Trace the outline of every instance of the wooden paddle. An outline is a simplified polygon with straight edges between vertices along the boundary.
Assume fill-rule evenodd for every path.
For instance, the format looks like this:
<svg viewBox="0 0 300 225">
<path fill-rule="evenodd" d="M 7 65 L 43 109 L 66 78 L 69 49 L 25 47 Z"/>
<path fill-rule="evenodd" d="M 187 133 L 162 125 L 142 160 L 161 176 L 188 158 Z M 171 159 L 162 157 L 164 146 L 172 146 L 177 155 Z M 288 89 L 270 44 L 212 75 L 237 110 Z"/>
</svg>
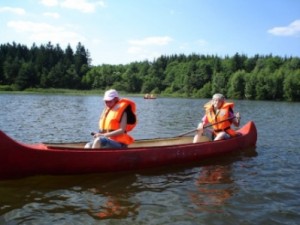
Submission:
<svg viewBox="0 0 300 225">
<path fill-rule="evenodd" d="M 223 122 L 234 119 L 235 118 L 237 117 L 235 116 L 232 117 L 221 121 L 219 121 L 215 123 L 204 126 L 203 129 L 210 127 Z M 187 132 L 181 134 L 176 137 L 181 137 L 197 131 L 197 127 L 196 129 L 191 130 Z"/>
</svg>

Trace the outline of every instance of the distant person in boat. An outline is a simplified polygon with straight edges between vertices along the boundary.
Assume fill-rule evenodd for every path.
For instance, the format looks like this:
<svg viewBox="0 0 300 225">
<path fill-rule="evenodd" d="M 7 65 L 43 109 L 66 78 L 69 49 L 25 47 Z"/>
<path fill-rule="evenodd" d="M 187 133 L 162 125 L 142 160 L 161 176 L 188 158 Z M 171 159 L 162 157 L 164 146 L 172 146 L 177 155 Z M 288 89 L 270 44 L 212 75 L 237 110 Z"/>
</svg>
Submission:
<svg viewBox="0 0 300 225">
<path fill-rule="evenodd" d="M 154 99 L 157 97 L 153 94 L 147 94 L 149 93 L 145 94 L 144 99 Z"/>
<path fill-rule="evenodd" d="M 217 140 L 228 139 L 236 136 L 239 134 L 230 127 L 233 123 L 237 128 L 240 124 L 241 117 L 238 111 L 235 116 L 233 111 L 234 103 L 229 103 L 225 101 L 225 97 L 221 94 L 217 93 L 213 95 L 212 100 L 204 105 L 205 114 L 198 126 L 197 133 L 194 138 L 193 143 L 199 142 L 204 132 L 205 127 L 208 123 L 212 125 L 213 130 L 206 128 L 206 133 L 210 133 L 213 140 Z"/>
<path fill-rule="evenodd" d="M 120 99 L 117 90 L 111 89 L 106 91 L 103 98 L 105 105 L 105 107 L 100 117 L 99 124 L 99 132 L 93 134 L 94 140 L 91 142 L 86 144 L 85 148 L 126 148 L 130 144 L 134 142 L 134 139 L 127 133 L 130 131 L 136 126 L 137 121 L 135 111 L 136 113 L 136 106 L 134 102 L 128 99 L 124 98 Z"/>
</svg>

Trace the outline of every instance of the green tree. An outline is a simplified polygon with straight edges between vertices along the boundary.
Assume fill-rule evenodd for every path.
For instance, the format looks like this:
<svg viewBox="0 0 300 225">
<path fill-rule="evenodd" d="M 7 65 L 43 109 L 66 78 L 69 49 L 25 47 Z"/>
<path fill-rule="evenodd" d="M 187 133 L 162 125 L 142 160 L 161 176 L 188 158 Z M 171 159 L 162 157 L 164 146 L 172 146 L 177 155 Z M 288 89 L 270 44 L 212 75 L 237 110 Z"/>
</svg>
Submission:
<svg viewBox="0 0 300 225">
<path fill-rule="evenodd" d="M 221 73 L 217 73 L 213 75 L 212 84 L 212 94 L 215 93 L 221 93 L 225 95 L 227 91 L 227 76 L 223 73 L 219 72 Z"/>
<path fill-rule="evenodd" d="M 285 77 L 284 84 L 284 96 L 287 101 L 300 101 L 300 68 L 299 70 L 292 72 L 294 73 L 290 73 Z"/>
<path fill-rule="evenodd" d="M 18 58 L 11 58 L 9 57 L 5 62 L 4 60 L 3 71 L 4 83 L 9 85 L 14 84 L 19 73 L 19 69 L 20 69 L 22 63 L 21 62 Z"/>
<path fill-rule="evenodd" d="M 155 93 L 175 94 L 178 96 L 209 97 L 216 92 L 220 92 L 231 98 L 269 100 L 280 100 L 297 101 L 297 81 L 300 68 L 300 57 L 283 57 L 267 55 L 257 55 L 250 57 L 237 53 L 232 56 L 220 57 L 212 55 L 197 55 L 199 54 L 162 56 L 153 61 L 134 62 L 126 65 L 111 65 L 105 64 L 92 67 L 89 52 L 79 41 L 75 53 L 69 44 L 63 51 L 58 44 L 54 45 L 50 42 L 37 46 L 33 43 L 30 49 L 23 45 L 14 43 L 0 44 L 0 84 L 9 86 L 8 91 L 15 87 L 22 89 L 29 87 L 41 87 L 45 88 L 54 87 L 58 88 L 95 89 L 104 89 L 115 87 L 121 91 L 140 93 L 150 92 Z"/>
<path fill-rule="evenodd" d="M 79 75 L 78 76 L 77 72 L 75 68 L 75 65 L 72 65 L 66 70 L 64 78 L 63 83 L 62 82 L 63 87 L 66 87 L 66 84 L 69 88 L 73 88 L 76 89 L 81 88 L 81 79 Z"/>
<path fill-rule="evenodd" d="M 75 54 L 74 55 L 74 63 L 77 75 L 78 74 L 81 79 L 84 75 L 84 72 L 88 72 L 85 70 L 86 71 L 82 71 L 82 66 L 85 65 L 89 66 L 91 61 L 89 57 L 89 53 L 81 43 L 79 42 L 77 45 Z"/>
<path fill-rule="evenodd" d="M 245 66 L 244 65 L 246 60 L 246 56 L 245 55 L 241 55 L 237 53 L 231 58 L 230 63 L 230 72 L 232 73 L 236 72 L 240 70 L 244 70 Z"/>
<path fill-rule="evenodd" d="M 276 92 L 275 87 L 276 89 L 276 84 L 274 79 L 274 75 L 269 73 L 269 69 L 268 68 L 264 70 L 262 70 L 257 74 L 256 93 L 256 99 L 259 100 L 276 100 Z"/>
<path fill-rule="evenodd" d="M 122 76 L 123 81 L 124 79 L 123 85 L 124 85 L 123 87 L 127 92 L 136 93 L 141 91 L 142 81 L 140 77 L 139 79 L 138 72 L 139 72 L 138 68 L 136 64 L 130 64 L 126 71 Z"/>
<path fill-rule="evenodd" d="M 205 84 L 201 89 L 197 91 L 196 96 L 196 97 L 201 98 L 211 98 L 212 94 L 211 95 L 212 91 L 211 82 L 209 82 Z"/>
<path fill-rule="evenodd" d="M 17 90 L 23 90 L 30 87 L 34 87 L 36 85 L 37 81 L 35 74 L 34 67 L 32 64 L 33 63 L 23 63 L 18 73 L 15 83 Z"/>
<path fill-rule="evenodd" d="M 174 84 L 176 77 L 181 76 L 178 74 L 178 70 L 179 64 L 177 60 L 170 62 L 166 68 L 165 73 L 165 79 L 162 81 L 164 86 L 168 88 L 167 93 L 171 93 L 178 90 L 180 88 L 176 88 Z"/>
<path fill-rule="evenodd" d="M 243 99 L 245 94 L 245 78 L 246 74 L 244 70 L 239 70 L 236 72 L 230 77 L 228 90 L 226 95 L 227 95 L 228 98 L 239 99 Z"/>
<path fill-rule="evenodd" d="M 253 99 L 251 100 L 255 99 L 256 95 L 256 89 L 257 79 L 256 74 L 252 73 L 247 73 L 245 76 L 245 92 L 244 94 L 246 99 Z"/>
<path fill-rule="evenodd" d="M 74 64 L 74 54 L 73 50 L 70 45 L 68 45 L 65 50 L 64 58 L 63 61 L 65 65 L 70 66 L 70 65 Z"/>
</svg>

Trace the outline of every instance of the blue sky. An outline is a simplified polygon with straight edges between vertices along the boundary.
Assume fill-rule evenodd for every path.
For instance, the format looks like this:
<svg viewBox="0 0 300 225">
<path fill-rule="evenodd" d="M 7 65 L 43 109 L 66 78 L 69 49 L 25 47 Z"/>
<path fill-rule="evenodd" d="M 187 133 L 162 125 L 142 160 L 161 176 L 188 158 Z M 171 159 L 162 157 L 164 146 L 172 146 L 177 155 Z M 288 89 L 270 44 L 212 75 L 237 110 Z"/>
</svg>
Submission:
<svg viewBox="0 0 300 225">
<path fill-rule="evenodd" d="M 108 64 L 125 64 L 136 61 L 153 60 L 161 55 L 184 54 L 205 54 L 222 56 L 231 56 L 236 53 L 245 54 L 250 57 L 256 54 L 262 55 L 295 56 L 300 56 L 300 0 L 294 0 L 1 0 L 0 5 L 0 44 L 16 42 L 31 47 L 33 43 L 37 45 L 46 44 L 50 41 L 54 45 L 58 44 L 64 49 L 69 43 L 74 50 L 78 42 L 82 43 L 91 55 L 93 65 Z"/>
</svg>

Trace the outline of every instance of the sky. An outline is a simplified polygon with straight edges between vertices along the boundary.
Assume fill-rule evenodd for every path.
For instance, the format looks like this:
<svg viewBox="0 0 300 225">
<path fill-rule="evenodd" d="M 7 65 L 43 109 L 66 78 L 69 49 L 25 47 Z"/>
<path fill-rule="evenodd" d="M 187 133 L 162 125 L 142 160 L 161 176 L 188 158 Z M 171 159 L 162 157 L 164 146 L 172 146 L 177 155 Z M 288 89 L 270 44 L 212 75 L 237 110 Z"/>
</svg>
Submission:
<svg viewBox="0 0 300 225">
<path fill-rule="evenodd" d="M 89 51 L 92 65 L 112 64 L 110 65 L 125 64 L 147 60 L 152 61 L 163 55 L 166 56 L 182 54 L 188 55 L 193 54 L 216 55 L 220 57 L 231 56 L 237 53 L 246 55 L 250 57 L 257 54 L 287 57 L 300 57 L 300 0 L 295 0 L 1 0 L 0 5 L 0 44 L 15 43 L 25 45 L 30 48 L 34 42 L 37 46 L 45 45 L 50 41 L 54 46 L 58 44 L 64 50 L 69 45 L 75 50 L 79 42 Z"/>
</svg>

